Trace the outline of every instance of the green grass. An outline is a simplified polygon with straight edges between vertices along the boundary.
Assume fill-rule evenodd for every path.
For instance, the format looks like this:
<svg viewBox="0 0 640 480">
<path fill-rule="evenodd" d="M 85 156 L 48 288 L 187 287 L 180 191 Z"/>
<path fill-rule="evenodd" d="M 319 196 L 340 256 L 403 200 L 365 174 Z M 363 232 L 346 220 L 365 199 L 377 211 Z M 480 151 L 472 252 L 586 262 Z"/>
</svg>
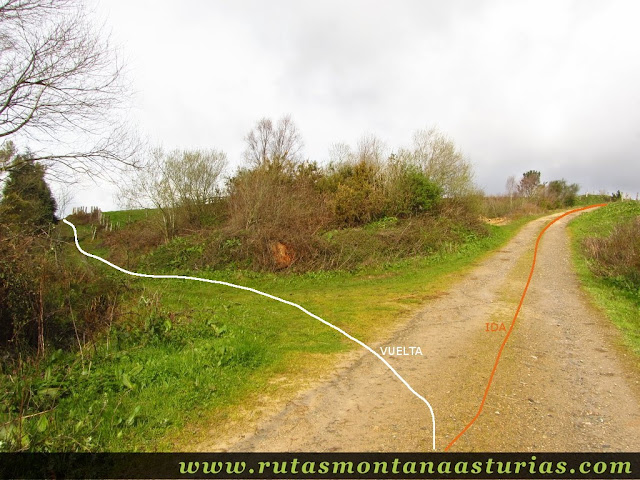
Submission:
<svg viewBox="0 0 640 480">
<path fill-rule="evenodd" d="M 343 336 L 292 307 L 243 291 L 206 283 L 175 280 L 136 279 L 132 281 L 131 312 L 96 341 L 77 353 L 56 352 L 37 365 L 27 365 L 2 379 L 0 403 L 16 417 L 21 399 L 28 398 L 30 407 L 21 415 L 36 414 L 23 420 L 19 435 L 15 421 L 0 428 L 0 450 L 18 448 L 7 443 L 9 438 L 21 438 L 23 449 L 37 450 L 110 451 L 144 451 L 185 449 L 204 433 L 197 426 L 212 426 L 243 408 L 251 408 L 257 395 L 291 392 L 273 381 L 279 378 L 298 379 L 323 373 L 335 363 L 338 354 L 358 347 Z M 252 287 L 297 303 L 367 343 L 380 340 L 429 298 L 438 295 L 488 252 L 506 243 L 528 219 L 522 219 L 505 227 L 490 226 L 491 235 L 429 257 L 414 258 L 352 272 L 336 271 L 284 275 L 237 271 L 198 272 L 193 274 Z M 90 241 L 81 245 L 91 253 Z"/>
<path fill-rule="evenodd" d="M 569 226 L 572 236 L 572 244 L 576 268 L 583 287 L 590 295 L 593 301 L 622 332 L 626 343 L 635 354 L 640 356 L 640 291 L 626 288 L 614 279 L 594 275 L 590 266 L 591 260 L 584 256 L 581 242 L 588 237 L 604 237 L 610 234 L 616 225 L 629 221 L 635 217 L 640 216 L 640 203 L 635 201 L 614 202 L 605 207 L 589 212 L 585 212 L 572 221 Z"/>
<path fill-rule="evenodd" d="M 603 203 L 607 203 L 611 202 L 611 196 L 604 194 L 583 194 L 585 195 L 580 195 L 576 197 L 576 201 L 575 206 L 577 207 L 581 206 L 585 206 Z"/>
<path fill-rule="evenodd" d="M 121 227 L 131 223 L 149 218 L 149 216 L 153 215 L 156 211 L 155 209 L 136 209 L 132 210 L 125 210 L 105 212 L 102 214 L 110 219 L 113 224 L 120 224 Z"/>
</svg>

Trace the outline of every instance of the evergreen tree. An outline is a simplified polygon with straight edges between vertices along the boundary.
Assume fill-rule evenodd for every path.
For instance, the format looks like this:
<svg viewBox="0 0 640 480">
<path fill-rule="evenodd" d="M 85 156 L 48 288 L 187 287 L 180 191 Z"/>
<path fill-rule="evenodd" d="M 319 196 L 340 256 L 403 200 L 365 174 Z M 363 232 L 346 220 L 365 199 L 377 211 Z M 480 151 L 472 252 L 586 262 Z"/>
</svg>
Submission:
<svg viewBox="0 0 640 480">
<path fill-rule="evenodd" d="M 0 201 L 0 223 L 12 226 L 26 232 L 35 232 L 46 228 L 52 223 L 56 222 L 55 212 L 57 207 L 56 202 L 45 179 L 45 167 L 31 159 L 29 154 L 15 156 Z"/>
</svg>

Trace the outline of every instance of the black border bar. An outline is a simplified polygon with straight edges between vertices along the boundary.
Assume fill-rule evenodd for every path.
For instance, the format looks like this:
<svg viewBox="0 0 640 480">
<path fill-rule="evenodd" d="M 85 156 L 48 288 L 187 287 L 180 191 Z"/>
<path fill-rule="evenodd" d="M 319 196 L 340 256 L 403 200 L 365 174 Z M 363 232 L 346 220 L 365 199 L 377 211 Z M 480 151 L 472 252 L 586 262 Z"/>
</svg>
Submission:
<svg viewBox="0 0 640 480">
<path fill-rule="evenodd" d="M 401 453 L 186 453 L 0 453 L 0 479 L 220 479 L 395 479 L 491 479 L 498 478 L 521 479 L 640 479 L 640 453 L 604 453 L 600 452 L 570 453 L 439 453 L 423 452 Z"/>
</svg>

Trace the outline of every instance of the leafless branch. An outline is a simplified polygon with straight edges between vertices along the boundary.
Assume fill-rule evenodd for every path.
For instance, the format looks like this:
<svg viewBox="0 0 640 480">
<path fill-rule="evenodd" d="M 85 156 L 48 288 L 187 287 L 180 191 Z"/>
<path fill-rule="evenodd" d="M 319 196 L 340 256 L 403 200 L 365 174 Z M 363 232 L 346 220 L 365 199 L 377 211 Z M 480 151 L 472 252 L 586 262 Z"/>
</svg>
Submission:
<svg viewBox="0 0 640 480">
<path fill-rule="evenodd" d="M 264 118 L 257 122 L 255 127 L 249 132 L 245 138 L 246 147 L 245 152 L 245 158 L 250 165 L 255 166 L 263 166 L 269 164 L 276 164 L 297 163 L 300 159 L 303 143 L 301 135 L 295 124 L 289 115 L 281 118 L 275 126 L 270 118 Z"/>
<path fill-rule="evenodd" d="M 123 77 L 123 67 L 107 36 L 92 25 L 82 4 L 73 0 L 5 0 L 0 2 L 0 139 L 18 139 L 41 147 L 36 150 L 37 160 L 75 172 L 99 174 L 120 163 L 130 164 L 134 156 L 136 142 L 129 138 L 123 121 L 118 118 L 128 97 Z M 82 145 L 71 149 L 59 148 L 66 138 L 83 139 Z M 8 169 L 7 164 L 0 166 L 0 171 Z"/>
</svg>

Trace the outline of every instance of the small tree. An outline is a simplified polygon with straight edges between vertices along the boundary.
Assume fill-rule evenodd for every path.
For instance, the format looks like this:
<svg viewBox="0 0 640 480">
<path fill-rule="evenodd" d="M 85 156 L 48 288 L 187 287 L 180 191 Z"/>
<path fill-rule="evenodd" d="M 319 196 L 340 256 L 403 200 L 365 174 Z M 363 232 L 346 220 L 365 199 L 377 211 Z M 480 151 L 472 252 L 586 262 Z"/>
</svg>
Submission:
<svg viewBox="0 0 640 480">
<path fill-rule="evenodd" d="M 455 197 L 471 194 L 474 190 L 472 165 L 464 156 L 451 139 L 434 128 L 426 130 L 419 130 L 414 134 L 412 150 L 401 150 L 397 155 L 419 166 L 431 181 L 435 182 L 442 190 L 443 194 L 448 197 Z"/>
<path fill-rule="evenodd" d="M 575 205 L 578 191 L 579 191 L 579 184 L 568 184 L 566 180 L 562 179 L 563 180 L 555 180 L 551 181 L 546 185 L 545 194 L 549 203 L 549 206 L 556 208 Z"/>
<path fill-rule="evenodd" d="M 523 174 L 523 176 L 518 185 L 518 194 L 528 198 L 531 198 L 537 194 L 540 186 L 541 186 L 540 177 L 541 179 L 541 172 L 533 170 L 529 170 Z"/>
<path fill-rule="evenodd" d="M 45 167 L 34 161 L 28 153 L 15 156 L 14 163 L 18 165 L 11 168 L 0 203 L 0 222 L 18 227 L 23 231 L 30 233 L 45 229 L 57 220 L 55 216 L 56 202 L 45 179 Z"/>
<path fill-rule="evenodd" d="M 347 163 L 351 163 L 353 158 L 353 154 L 350 146 L 343 142 L 333 143 L 329 148 L 329 161 L 330 165 L 338 165 Z"/>
<path fill-rule="evenodd" d="M 514 175 L 508 177 L 506 183 L 506 187 L 507 193 L 509 197 L 511 206 L 513 203 L 513 198 L 517 191 L 517 185 L 516 180 Z"/>
<path fill-rule="evenodd" d="M 159 211 L 162 224 L 162 230 L 167 243 L 175 235 L 180 219 L 189 222 L 206 222 L 207 209 L 217 196 L 220 178 L 227 164 L 226 153 L 215 150 L 176 150 L 166 153 L 160 148 L 152 150 L 144 168 L 136 170 L 131 181 L 120 190 L 129 207 L 134 208 L 154 207 Z"/>
<path fill-rule="evenodd" d="M 265 117 L 257 122 L 255 126 L 245 137 L 246 147 L 244 154 L 247 163 L 252 167 L 258 167 L 269 165 L 278 168 L 282 165 L 297 164 L 300 160 L 300 156 L 303 145 L 302 138 L 290 115 L 282 117 L 275 126 L 271 119 Z"/>
<path fill-rule="evenodd" d="M 169 181 L 173 184 L 170 190 L 177 197 L 175 202 L 184 212 L 190 222 L 204 223 L 208 215 L 208 208 L 219 196 L 219 184 L 220 178 L 227 165 L 227 158 L 225 153 L 217 150 L 191 150 L 179 151 L 175 150 L 169 153 L 166 157 L 164 168 L 164 173 Z"/>
<path fill-rule="evenodd" d="M 370 165 L 374 168 L 379 171 L 382 167 L 385 160 L 388 157 L 386 144 L 377 136 L 373 134 L 367 134 L 362 136 L 358 142 L 355 154 L 355 161 L 359 163 L 366 163 Z"/>
</svg>

